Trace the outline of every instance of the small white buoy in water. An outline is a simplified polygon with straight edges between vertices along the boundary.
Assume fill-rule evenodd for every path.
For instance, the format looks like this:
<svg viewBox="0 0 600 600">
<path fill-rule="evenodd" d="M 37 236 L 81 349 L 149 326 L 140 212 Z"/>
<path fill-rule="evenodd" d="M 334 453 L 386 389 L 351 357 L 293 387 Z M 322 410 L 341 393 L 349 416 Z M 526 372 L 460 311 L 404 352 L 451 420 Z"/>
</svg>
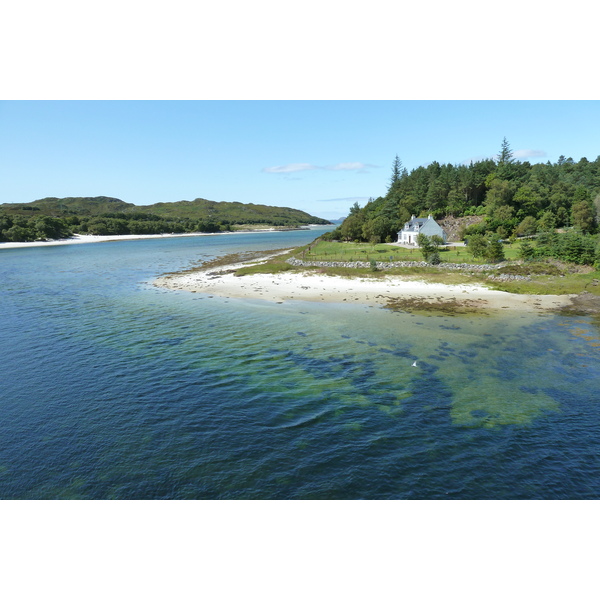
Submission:
<svg viewBox="0 0 600 600">
<path fill-rule="evenodd" d="M 417 361 L 414 361 L 412 365 L 413 367 L 417 367 Z"/>
</svg>

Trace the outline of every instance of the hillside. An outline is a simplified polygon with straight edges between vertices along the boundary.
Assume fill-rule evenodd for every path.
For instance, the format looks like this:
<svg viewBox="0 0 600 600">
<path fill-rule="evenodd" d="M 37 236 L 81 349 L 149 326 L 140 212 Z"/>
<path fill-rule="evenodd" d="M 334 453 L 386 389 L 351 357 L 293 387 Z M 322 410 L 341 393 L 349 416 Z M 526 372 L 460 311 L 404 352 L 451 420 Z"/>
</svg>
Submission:
<svg viewBox="0 0 600 600">
<path fill-rule="evenodd" d="M 301 224 L 328 224 L 329 222 L 299 210 L 285 207 L 278 207 L 237 202 L 217 202 L 198 198 L 192 201 L 184 201 L 164 203 L 159 203 L 152 205 L 135 207 L 136 211 L 154 214 L 163 218 L 178 218 L 197 219 L 233 224 L 267 224 L 283 226 L 291 226 Z"/>
<path fill-rule="evenodd" d="M 314 224 L 329 224 L 327 220 L 318 218 L 298 209 L 232 202 L 217 202 L 199 198 L 192 201 L 164 202 L 151 205 L 139 206 L 114 198 L 102 196 L 98 197 L 76 197 L 58 198 L 50 197 L 27 203 L 0 204 L 0 210 L 7 214 L 30 216 L 34 214 L 54 217 L 103 215 L 117 213 L 127 215 L 135 213 L 150 214 L 166 219 L 191 219 L 232 224 L 260 224 L 283 225 Z"/>
<path fill-rule="evenodd" d="M 122 212 L 128 209 L 136 208 L 134 204 L 127 203 L 117 198 L 101 196 L 97 197 L 71 197 L 61 198 L 49 197 L 26 203 L 12 203 L 0 204 L 0 211 L 10 215 L 21 215 L 25 216 L 40 215 L 55 217 L 61 217 L 74 215 L 81 216 L 87 216 L 118 212 Z"/>
<path fill-rule="evenodd" d="M 94 197 L 43 198 L 29 203 L 10 203 L 0 205 L 0 241 L 33 241 L 39 239 L 56 239 L 69 236 L 75 233 L 102 235 L 116 235 L 230 231 L 234 228 L 253 226 L 296 227 L 312 224 L 326 224 L 330 222 L 293 208 L 229 202 L 215 202 L 199 198 L 193 201 L 185 201 L 139 206 L 114 198 L 102 196 Z"/>
<path fill-rule="evenodd" d="M 411 216 L 426 217 L 430 214 L 438 221 L 452 217 L 470 221 L 465 228 L 461 222 L 451 233 L 452 240 L 465 235 L 493 235 L 503 239 L 553 231 L 560 228 L 572 228 L 585 235 L 598 233 L 600 218 L 600 156 L 591 161 L 584 157 L 577 161 L 561 156 L 556 163 L 537 163 L 521 162 L 514 157 L 508 141 L 504 138 L 497 158 L 459 165 L 443 164 L 435 161 L 408 172 L 398 157 L 394 160 L 388 189 L 385 195 L 371 200 L 363 207 L 355 204 L 342 224 L 330 234 L 329 239 L 374 243 L 395 241 L 398 231 Z M 456 223 L 449 221 L 451 228 Z"/>
</svg>

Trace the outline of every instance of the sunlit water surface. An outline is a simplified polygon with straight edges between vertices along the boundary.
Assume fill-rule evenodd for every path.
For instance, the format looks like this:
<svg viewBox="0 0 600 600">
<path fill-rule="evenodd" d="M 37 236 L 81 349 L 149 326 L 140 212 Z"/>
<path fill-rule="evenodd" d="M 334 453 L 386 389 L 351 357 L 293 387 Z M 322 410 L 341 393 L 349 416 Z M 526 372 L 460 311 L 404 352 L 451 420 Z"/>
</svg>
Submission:
<svg viewBox="0 0 600 600">
<path fill-rule="evenodd" d="M 273 303 L 222 298 L 158 289 L 149 283 L 157 276 L 226 253 L 305 244 L 322 232 L 314 231 L 173 238 L 0 251 L 0 330 L 2 349 L 0 368 L 0 497 L 22 499 L 78 498 L 101 499 L 409 499 L 600 498 L 600 403 L 596 389 L 600 368 L 600 333 L 589 319 L 508 312 L 499 317 L 414 316 L 373 307 L 301 302 Z"/>
</svg>

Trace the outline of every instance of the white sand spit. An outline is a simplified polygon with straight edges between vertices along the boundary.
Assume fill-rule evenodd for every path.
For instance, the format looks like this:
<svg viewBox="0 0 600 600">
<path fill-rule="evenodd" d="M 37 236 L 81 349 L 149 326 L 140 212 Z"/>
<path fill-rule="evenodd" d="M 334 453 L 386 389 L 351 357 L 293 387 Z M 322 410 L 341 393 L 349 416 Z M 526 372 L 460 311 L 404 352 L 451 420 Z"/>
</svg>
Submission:
<svg viewBox="0 0 600 600">
<path fill-rule="evenodd" d="M 427 300 L 431 302 L 454 300 L 467 303 L 472 307 L 495 309 L 513 309 L 531 311 L 544 311 L 569 305 L 572 296 L 519 295 L 501 291 L 492 290 L 480 285 L 472 284 L 449 285 L 404 279 L 394 276 L 387 276 L 383 279 L 349 278 L 310 273 L 284 272 L 277 274 L 255 274 L 236 277 L 231 271 L 250 263 L 243 263 L 212 269 L 176 274 L 169 274 L 155 280 L 154 285 L 174 290 L 186 291 L 224 297 L 258 299 L 279 303 L 296 300 L 324 302 L 345 302 L 384 306 L 393 300 L 406 298 Z"/>
<path fill-rule="evenodd" d="M 87 243 L 120 241 L 146 239 L 157 239 L 173 237 L 219 236 L 222 235 L 232 235 L 254 233 L 278 233 L 280 230 L 273 228 L 252 229 L 228 232 L 206 233 L 155 234 L 139 235 L 86 235 L 74 234 L 72 237 L 58 240 L 54 240 L 30 242 L 0 242 L 0 249 L 8 249 L 34 247 L 51 246 Z M 317 226 L 307 226 L 310 227 L 319 227 Z"/>
</svg>

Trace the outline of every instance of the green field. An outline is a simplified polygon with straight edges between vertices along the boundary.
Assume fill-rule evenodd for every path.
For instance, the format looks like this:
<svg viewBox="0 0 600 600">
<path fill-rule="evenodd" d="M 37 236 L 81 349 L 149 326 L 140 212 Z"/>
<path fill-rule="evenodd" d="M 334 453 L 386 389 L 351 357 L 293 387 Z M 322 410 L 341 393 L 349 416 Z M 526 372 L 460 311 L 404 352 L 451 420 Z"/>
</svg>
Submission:
<svg viewBox="0 0 600 600">
<path fill-rule="evenodd" d="M 520 242 L 504 245 L 507 263 L 497 269 L 476 273 L 449 271 L 435 266 L 401 267 L 374 271 L 370 268 L 332 267 L 317 266 L 309 267 L 294 267 L 285 261 L 291 256 L 308 261 L 325 262 L 412 261 L 422 261 L 419 249 L 408 249 L 386 244 L 373 245 L 361 243 L 337 243 L 318 240 L 316 244 L 295 249 L 290 254 L 274 257 L 267 262 L 238 269 L 235 275 L 242 276 L 257 273 L 279 273 L 283 271 L 309 272 L 316 271 L 324 275 L 339 276 L 351 278 L 356 277 L 376 279 L 391 276 L 429 281 L 433 283 L 454 284 L 475 283 L 499 290 L 520 294 L 560 295 L 565 294 L 579 294 L 585 291 L 600 296 L 599 273 L 591 267 L 584 267 L 553 260 L 534 261 L 525 263 L 517 262 Z M 473 259 L 464 247 L 448 247 L 440 253 L 443 262 L 482 264 L 481 260 Z M 527 276 L 529 280 L 520 279 L 504 281 L 491 280 L 488 276 L 501 274 Z"/>
<path fill-rule="evenodd" d="M 310 261 L 349 262 L 374 260 L 384 262 L 413 261 L 423 261 L 422 252 L 417 248 L 405 248 L 387 244 L 377 244 L 373 245 L 366 243 L 344 242 L 319 241 L 313 247 L 299 250 L 294 256 Z M 439 249 L 442 262 L 477 264 L 483 264 L 485 260 L 473 258 L 464 246 L 447 246 Z M 504 252 L 507 260 L 517 260 L 520 243 L 516 243 L 504 245 Z"/>
</svg>

